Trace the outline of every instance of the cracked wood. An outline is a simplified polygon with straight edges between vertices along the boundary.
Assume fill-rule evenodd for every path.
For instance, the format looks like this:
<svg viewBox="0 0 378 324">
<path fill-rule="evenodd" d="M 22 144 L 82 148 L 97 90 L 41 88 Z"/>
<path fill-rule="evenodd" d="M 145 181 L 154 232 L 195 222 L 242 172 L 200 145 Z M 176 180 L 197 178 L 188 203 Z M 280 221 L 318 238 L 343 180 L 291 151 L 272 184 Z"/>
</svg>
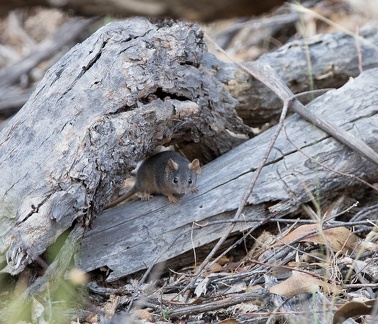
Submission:
<svg viewBox="0 0 378 324">
<path fill-rule="evenodd" d="M 182 265 L 188 260 L 181 258 L 185 253 L 210 243 L 222 236 L 223 232 L 227 230 L 227 221 L 231 219 L 262 156 L 274 131 L 274 127 L 242 144 L 203 167 L 203 172 L 198 181 L 199 194 L 185 196 L 178 206 L 170 206 L 163 197 L 155 197 L 148 202 L 137 201 L 103 213 L 94 221 L 92 229 L 87 232 L 82 242 L 81 250 L 76 259 L 76 265 L 86 272 L 106 266 L 111 270 L 107 280 L 112 281 L 160 262 L 166 262 L 165 268 Z M 274 148 L 243 213 L 243 218 L 234 229 L 234 233 L 247 229 L 274 212 L 278 218 L 298 209 L 300 205 L 313 199 L 311 194 L 330 200 L 346 188 L 360 184 L 354 176 L 367 180 L 376 178 L 378 174 L 376 166 L 301 118 L 297 115 L 293 115 L 285 121 L 285 132 L 281 132 L 275 144 Z M 310 103 L 307 108 L 366 142 L 374 149 L 378 149 L 377 133 L 378 121 L 378 96 L 376 80 L 377 69 L 370 69 L 340 89 L 331 91 Z"/>
<path fill-rule="evenodd" d="M 202 63 L 207 54 L 200 28 L 195 24 L 188 22 L 161 21 L 155 24 L 144 18 L 136 18 L 125 21 L 112 23 L 100 29 L 82 43 L 75 46 L 50 69 L 22 109 L 8 124 L 0 134 L 0 237 L 3 243 L 0 252 L 0 264 L 8 263 L 2 270 L 14 274 L 19 273 L 76 221 L 87 223 L 111 200 L 111 195 L 121 187 L 123 179 L 139 160 L 151 152 L 158 145 L 189 142 L 215 157 L 243 141 L 234 134 L 244 135 L 246 128 L 234 109 L 236 101 L 227 91 L 224 85 L 214 77 Z"/>
</svg>

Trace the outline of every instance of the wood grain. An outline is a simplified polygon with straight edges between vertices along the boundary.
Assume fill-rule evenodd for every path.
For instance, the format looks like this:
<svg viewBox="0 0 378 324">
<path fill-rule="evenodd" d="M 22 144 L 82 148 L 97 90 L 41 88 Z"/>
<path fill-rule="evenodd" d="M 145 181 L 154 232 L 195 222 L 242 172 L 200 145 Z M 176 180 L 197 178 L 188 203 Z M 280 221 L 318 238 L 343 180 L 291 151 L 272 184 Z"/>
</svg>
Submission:
<svg viewBox="0 0 378 324">
<path fill-rule="evenodd" d="M 123 179 L 141 158 L 152 152 L 157 145 L 191 142 L 216 156 L 228 150 L 243 140 L 234 135 L 239 133 L 245 138 L 245 126 L 234 110 L 236 102 L 221 83 L 201 65 L 206 49 L 199 26 L 189 22 L 179 22 L 175 24 L 154 24 L 143 17 L 109 24 L 99 30 L 82 43 L 75 46 L 50 69 L 19 113 L 5 126 L 0 135 L 0 237 L 4 243 L 0 252 L 0 264 L 7 260 L 5 271 L 15 274 L 39 255 L 64 231 L 76 220 L 87 224 L 111 199 L 112 194 L 122 185 Z"/>
<path fill-rule="evenodd" d="M 199 179 L 199 194 L 185 196 L 177 206 L 172 206 L 162 197 L 155 197 L 148 202 L 138 201 L 104 212 L 93 223 L 92 229 L 87 232 L 82 242 L 81 250 L 76 260 L 77 266 L 86 271 L 90 271 L 105 266 L 112 270 L 107 280 L 112 281 L 129 274 L 143 269 L 155 263 L 168 261 L 166 267 L 180 265 L 180 255 L 192 249 L 212 242 L 220 237 L 227 227 L 227 220 L 231 219 L 273 132 L 273 128 L 242 144 L 203 167 L 203 173 Z M 298 209 L 302 203 L 309 201 L 315 196 L 331 199 L 345 189 L 359 184 L 354 175 L 367 180 L 376 178 L 378 173 L 374 164 L 362 158 L 340 143 L 301 118 L 297 115 L 292 115 L 285 123 L 286 134 L 281 132 L 267 164 L 258 180 L 258 184 L 249 199 L 249 204 L 244 211 L 244 219 L 235 228 L 234 232 L 246 230 L 262 219 L 273 213 L 278 217 L 283 216 Z M 376 130 L 378 126 L 377 105 L 378 94 L 375 80 L 378 69 L 370 69 L 338 90 L 331 91 L 312 102 L 307 108 L 363 140 L 374 149 L 378 149 Z M 210 224 L 221 219 L 224 223 Z M 349 177 L 341 174 L 340 172 L 352 175 Z M 294 143 L 295 147 L 289 142 L 287 138 Z"/>
</svg>

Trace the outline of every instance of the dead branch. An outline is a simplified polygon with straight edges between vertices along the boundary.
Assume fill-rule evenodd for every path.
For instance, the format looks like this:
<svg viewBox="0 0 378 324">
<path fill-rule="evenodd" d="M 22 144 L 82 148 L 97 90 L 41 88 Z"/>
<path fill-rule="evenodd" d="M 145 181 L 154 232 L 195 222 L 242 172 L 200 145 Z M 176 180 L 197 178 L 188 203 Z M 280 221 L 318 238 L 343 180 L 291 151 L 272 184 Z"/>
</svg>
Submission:
<svg viewBox="0 0 378 324">
<path fill-rule="evenodd" d="M 262 55 L 256 62 L 262 65 L 270 65 L 294 94 L 315 89 L 334 88 L 339 88 L 351 78 L 360 75 L 358 55 L 355 38 L 345 33 L 331 33 L 333 34 L 318 35 L 308 39 L 291 42 L 283 46 L 276 51 Z M 238 98 L 237 112 L 245 123 L 251 126 L 259 127 L 279 116 L 282 106 L 282 102 L 276 94 L 251 76 L 244 72 L 235 73 L 235 69 L 230 64 L 224 64 L 216 70 L 217 76 L 221 81 L 227 85 L 233 97 Z M 373 29 L 367 29 L 360 34 L 365 39 L 361 44 L 362 65 L 364 70 L 378 67 L 378 33 Z M 306 61 L 306 51 L 311 58 L 311 62 Z M 313 83 L 312 89 L 309 77 L 310 70 Z M 303 101 L 304 97 L 299 99 Z"/>
<path fill-rule="evenodd" d="M 253 291 L 244 293 L 236 294 L 231 294 L 227 296 L 222 299 L 217 298 L 217 300 L 196 305 L 186 306 L 170 311 L 169 314 L 170 317 L 175 318 L 191 314 L 196 314 L 200 313 L 213 311 L 246 302 L 258 299 L 261 300 L 268 295 L 267 291 L 261 288 Z"/>
</svg>

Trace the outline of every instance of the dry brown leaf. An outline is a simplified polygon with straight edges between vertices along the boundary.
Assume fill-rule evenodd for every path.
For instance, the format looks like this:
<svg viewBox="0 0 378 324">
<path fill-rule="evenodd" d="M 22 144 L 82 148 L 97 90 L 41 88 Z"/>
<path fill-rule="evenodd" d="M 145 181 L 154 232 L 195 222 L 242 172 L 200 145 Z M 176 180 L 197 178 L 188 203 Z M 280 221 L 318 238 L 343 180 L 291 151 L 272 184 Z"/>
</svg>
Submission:
<svg viewBox="0 0 378 324">
<path fill-rule="evenodd" d="M 104 310 L 105 316 L 106 319 L 110 319 L 115 313 L 115 311 L 119 304 L 120 298 L 120 296 L 117 296 L 113 294 L 111 294 L 108 299 L 104 306 Z"/>
<path fill-rule="evenodd" d="M 355 247 L 358 241 L 357 236 L 350 232 L 347 228 L 343 227 L 337 227 L 324 230 L 323 232 L 327 242 L 334 252 L 342 251 L 344 253 L 352 251 Z M 319 224 L 311 224 L 309 225 L 304 225 L 300 226 L 292 231 L 283 238 L 282 242 L 275 243 L 277 245 L 281 245 L 285 242 L 287 244 L 306 235 L 307 236 L 300 240 L 302 242 L 307 242 L 319 244 L 326 244 L 322 235 L 318 233 L 314 233 L 312 232 L 319 229 Z M 312 233 L 312 234 L 307 235 L 308 233 Z"/>
<path fill-rule="evenodd" d="M 222 258 L 222 263 L 219 262 L 220 260 L 212 265 L 207 271 L 205 274 L 206 275 L 216 272 L 219 272 L 224 270 L 222 266 L 223 261 L 224 262 L 227 263 L 225 259 L 223 259 Z M 198 274 L 199 266 L 196 266 L 193 270 L 194 274 Z"/>
<path fill-rule="evenodd" d="M 208 270 L 205 274 L 206 275 L 213 273 L 219 272 L 223 271 L 223 267 L 218 263 L 214 263 Z"/>
<path fill-rule="evenodd" d="M 248 286 L 246 289 L 247 292 L 250 292 L 258 289 L 262 289 L 263 287 L 260 285 L 255 285 L 253 286 Z"/>
<path fill-rule="evenodd" d="M 218 261 L 219 264 L 223 266 L 224 265 L 230 262 L 232 262 L 233 257 L 232 259 L 232 257 L 222 256 Z"/>
<path fill-rule="evenodd" d="M 370 314 L 372 310 L 374 305 L 378 300 L 368 300 L 370 301 L 362 302 L 352 301 L 345 304 L 339 309 L 338 309 L 334 315 L 333 322 L 333 324 L 340 324 L 342 323 L 349 318 L 352 317 L 364 315 L 368 315 Z"/>
<path fill-rule="evenodd" d="M 85 319 L 86 322 L 92 324 L 92 323 L 94 324 L 99 322 L 99 318 L 98 314 L 92 314 L 88 315 Z"/>
<path fill-rule="evenodd" d="M 270 292 L 279 295 L 284 296 L 288 298 L 297 295 L 307 293 L 313 293 L 319 290 L 320 285 L 328 293 L 338 293 L 339 289 L 335 286 L 322 281 L 310 275 L 297 271 L 293 271 L 292 275 L 284 281 L 274 286 L 269 289 Z"/>
<path fill-rule="evenodd" d="M 140 319 L 146 320 L 150 322 L 153 322 L 154 320 L 153 314 L 148 311 L 149 310 L 142 309 L 138 309 L 132 312 Z"/>
</svg>

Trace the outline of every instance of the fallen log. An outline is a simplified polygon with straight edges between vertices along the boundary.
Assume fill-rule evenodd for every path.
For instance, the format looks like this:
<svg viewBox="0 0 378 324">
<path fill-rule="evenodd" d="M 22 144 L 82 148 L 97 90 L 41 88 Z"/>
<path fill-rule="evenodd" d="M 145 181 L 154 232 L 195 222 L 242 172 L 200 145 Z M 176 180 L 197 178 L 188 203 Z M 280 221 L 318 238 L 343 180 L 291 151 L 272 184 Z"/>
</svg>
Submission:
<svg viewBox="0 0 378 324">
<path fill-rule="evenodd" d="M 344 33 L 335 33 L 315 36 L 304 40 L 297 40 L 286 45 L 275 51 L 264 54 L 257 61 L 271 66 L 290 88 L 294 94 L 313 89 L 332 88 L 337 88 L 343 85 L 351 77 L 359 76 L 361 66 L 364 70 L 378 67 L 378 34 L 375 28 L 370 27 L 361 30 L 359 39 Z M 233 97 L 239 99 L 236 108 L 238 116 L 242 118 L 244 123 L 253 127 L 260 127 L 275 120 L 279 114 L 282 106 L 280 99 L 269 89 L 249 75 L 242 71 L 235 65 L 216 60 L 211 56 L 204 56 L 208 68 L 228 89 Z M 21 89 L 9 87 L 1 90 L 0 103 L 0 111 L 5 109 L 10 111 L 20 107 L 26 102 L 31 94 L 20 93 Z M 6 72 L 1 73 L 6 80 L 0 81 L 8 83 L 14 78 L 14 72 L 10 67 Z M 24 68 L 21 72 L 26 73 L 28 68 L 24 63 L 29 61 L 29 58 L 20 60 Z M 308 75 L 310 69 L 312 80 L 311 85 Z M 312 58 L 310 63 L 306 58 L 307 54 Z M 360 42 L 358 52 L 356 49 L 358 45 L 356 40 Z M 358 54 L 362 58 L 359 63 Z"/>
<path fill-rule="evenodd" d="M 243 141 L 248 130 L 234 110 L 236 101 L 226 90 L 225 86 L 211 74 L 202 62 L 206 51 L 200 28 L 193 23 L 168 20 L 152 23 L 148 19 L 137 18 L 110 24 L 100 29 L 85 41 L 73 48 L 49 70 L 21 111 L 6 125 L 0 135 L 0 238 L 3 243 L 0 252 L 0 262 L 3 271 L 16 274 L 23 270 L 25 266 L 37 258 L 56 238 L 76 221 L 89 224 L 93 215 L 97 214 L 111 199 L 112 194 L 122 185 L 123 179 L 142 157 L 153 151 L 157 145 L 176 144 L 179 149 L 185 142 L 211 156 L 217 156 Z"/>
<path fill-rule="evenodd" d="M 367 28 L 361 32 L 361 37 L 353 37 L 345 33 L 335 33 L 315 36 L 307 39 L 293 41 L 272 52 L 262 55 L 257 61 L 262 64 L 267 64 L 273 68 L 294 94 L 315 89 L 338 88 L 347 82 L 349 78 L 359 76 L 361 68 L 365 70 L 378 67 L 378 34 L 375 28 Z M 281 100 L 269 89 L 253 78 L 243 73 L 234 73 L 231 68 L 232 77 L 228 74 L 231 66 L 227 65 L 217 70 L 217 77 L 228 86 L 233 97 L 238 99 L 239 103 L 236 107 L 238 114 L 248 126 L 261 127 L 264 123 L 271 122 L 279 116 L 282 105 Z M 311 100 L 313 94 L 308 96 Z M 307 99 L 301 96 L 301 100 Z M 359 62 L 359 53 L 361 58 Z"/>
<path fill-rule="evenodd" d="M 138 160 L 148 155 L 159 145 L 174 145 L 190 159 L 197 157 L 207 162 L 244 142 L 251 132 L 234 111 L 238 101 L 230 95 L 225 84 L 230 84 L 216 71 L 225 68 L 230 82 L 232 75 L 246 76 L 237 80 L 248 86 L 250 78 L 233 64 L 227 65 L 206 52 L 202 32 L 195 23 L 166 20 L 153 23 L 143 17 L 129 20 L 110 24 L 99 30 L 84 42 L 76 46 L 50 69 L 22 110 L 12 119 L 0 134 L 0 164 L 2 171 L 0 175 L 0 237 L 3 243 L 0 252 L 2 271 L 17 274 L 40 255 L 63 232 L 77 222 L 82 222 L 85 227 L 108 204 Z M 199 206 L 206 206 L 205 201 L 222 198 L 222 191 L 210 191 L 212 184 L 223 184 L 223 175 L 217 173 L 222 167 L 217 167 L 209 181 L 213 183 L 200 194 L 204 202 Z M 225 202 L 223 207 L 218 201 L 212 212 L 233 211 L 235 202 Z M 254 163 L 232 172 L 241 172 L 240 177 L 254 168 L 260 152 L 256 149 Z M 202 220 L 207 209 L 188 205 L 188 209 L 193 215 L 201 211 Z M 132 272 L 142 268 L 137 261 L 134 269 L 126 270 Z M 223 161 L 233 167 L 232 156 Z M 124 269 L 109 279 L 124 275 Z M 144 248 L 149 252 L 150 244 L 146 240 Z M 198 244 L 206 244 L 207 240 L 200 239 Z M 83 260 L 77 264 L 86 269 Z M 175 210 L 181 214 L 180 204 Z M 260 138 L 269 139 L 269 133 Z M 174 231 L 178 224 L 171 224 Z M 211 164 L 204 169 L 211 170 Z M 146 236 L 142 231 L 137 235 Z M 206 170 L 202 181 L 206 180 Z M 96 222 L 92 228 L 99 226 Z"/>
<path fill-rule="evenodd" d="M 112 281 L 158 263 L 166 262 L 165 267 L 179 266 L 186 262 L 181 257 L 184 253 L 215 241 L 227 230 L 228 222 L 234 214 L 275 130 L 272 128 L 242 144 L 203 167 L 203 173 L 199 179 L 199 193 L 182 198 L 179 205 L 173 206 L 166 201 L 165 197 L 155 197 L 148 202 L 137 201 L 106 211 L 94 220 L 92 228 L 85 235 L 81 243 L 81 249 L 76 258 L 76 265 L 85 271 L 89 271 L 104 267 L 110 271 L 107 280 Z M 322 197 L 322 202 L 332 199 L 346 189 L 359 184 L 358 177 L 367 181 L 376 178 L 378 174 L 375 164 L 362 158 L 354 152 L 298 116 L 294 115 L 285 121 L 285 131 L 280 133 L 273 150 L 243 213 L 243 219 L 234 227 L 234 232 L 246 230 L 270 215 L 281 217 L 298 209 L 300 205 L 311 200 L 313 196 Z M 339 89 L 331 91 L 310 103 L 307 108 L 366 142 L 374 149 L 378 149 L 376 130 L 378 126 L 377 107 L 378 94 L 375 80 L 378 69 L 372 69 L 365 72 Z"/>
</svg>

